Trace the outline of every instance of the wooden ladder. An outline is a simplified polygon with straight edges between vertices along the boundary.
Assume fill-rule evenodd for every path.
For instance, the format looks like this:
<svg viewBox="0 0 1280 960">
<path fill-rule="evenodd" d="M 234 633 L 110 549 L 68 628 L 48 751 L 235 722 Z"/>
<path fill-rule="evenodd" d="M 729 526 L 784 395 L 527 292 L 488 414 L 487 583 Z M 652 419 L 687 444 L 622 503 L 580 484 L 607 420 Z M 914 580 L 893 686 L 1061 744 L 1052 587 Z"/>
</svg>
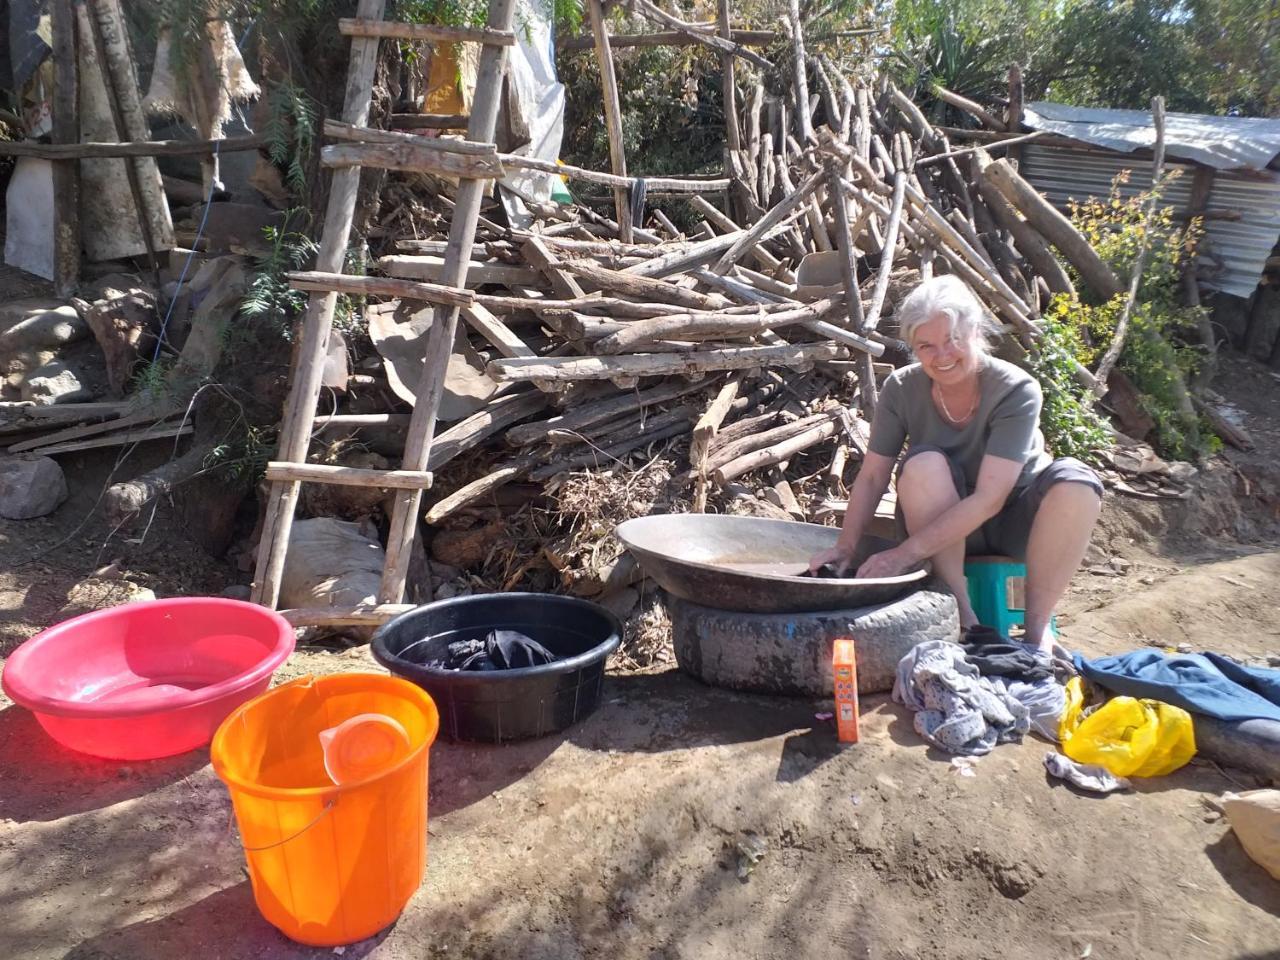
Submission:
<svg viewBox="0 0 1280 960">
<path fill-rule="evenodd" d="M 485 184 L 503 174 L 493 142 L 508 48 L 515 44 L 513 22 L 516 0 L 490 0 L 486 28 L 463 28 L 384 21 L 385 0 L 360 0 L 356 18 L 339 21 L 340 32 L 352 38 L 342 123 L 325 123 L 327 137 L 348 141 L 324 147 L 322 163 L 334 168 L 316 268 L 304 288 L 311 291 L 304 317 L 293 380 L 281 427 L 278 460 L 269 463 L 266 475 L 272 485 L 256 561 L 252 600 L 273 609 L 277 606 L 292 524 L 302 481 L 393 489 L 395 497 L 378 603 L 352 609 L 320 608 L 284 612 L 294 625 L 379 624 L 410 608 L 402 602 L 423 491 L 432 485 L 427 463 L 461 304 L 472 302 L 465 285 Z M 326 356 L 363 166 L 447 174 L 459 178 L 441 285 L 418 284 L 419 298 L 433 303 L 434 317 L 425 341 L 425 364 L 418 385 L 401 469 L 388 471 L 306 463 Z M 483 45 L 465 142 L 435 140 L 367 128 L 379 43 L 382 38 L 436 42 L 480 41 Z"/>
</svg>

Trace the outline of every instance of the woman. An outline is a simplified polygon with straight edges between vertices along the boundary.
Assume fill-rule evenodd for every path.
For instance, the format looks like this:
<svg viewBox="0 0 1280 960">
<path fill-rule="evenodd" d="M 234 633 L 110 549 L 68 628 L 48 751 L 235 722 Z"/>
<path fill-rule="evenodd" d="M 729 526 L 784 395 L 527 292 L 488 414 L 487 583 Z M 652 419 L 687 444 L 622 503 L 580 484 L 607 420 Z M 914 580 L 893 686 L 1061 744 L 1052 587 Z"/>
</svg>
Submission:
<svg viewBox="0 0 1280 960">
<path fill-rule="evenodd" d="M 1101 506 L 1102 484 L 1094 471 L 1076 459 L 1049 457 L 1037 423 L 1043 398 L 1037 381 L 1019 367 L 988 355 L 987 316 L 971 290 L 950 274 L 924 282 L 907 297 L 900 309 L 900 333 L 919 361 L 894 372 L 884 384 L 872 424 L 869 448 L 851 492 L 842 532 L 836 546 L 812 558 L 812 570 L 830 562 L 843 574 L 890 480 L 892 470 L 905 442 L 908 448 L 897 477 L 898 520 L 903 542 L 866 560 L 857 570 L 857 577 L 886 577 L 900 574 L 931 558 L 933 569 L 956 596 L 962 629 L 978 624 L 968 597 L 964 572 L 965 555 L 1004 554 L 1027 563 L 1025 641 L 1047 652 L 1053 644 L 1050 615 L 1082 560 Z"/>
</svg>

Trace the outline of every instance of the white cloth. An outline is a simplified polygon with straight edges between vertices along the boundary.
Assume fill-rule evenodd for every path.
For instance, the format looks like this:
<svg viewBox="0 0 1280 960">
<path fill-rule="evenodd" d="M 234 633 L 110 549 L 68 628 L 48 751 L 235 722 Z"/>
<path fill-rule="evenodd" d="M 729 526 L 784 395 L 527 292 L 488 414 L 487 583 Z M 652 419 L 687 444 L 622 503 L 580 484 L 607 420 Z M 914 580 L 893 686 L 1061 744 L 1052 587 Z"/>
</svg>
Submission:
<svg viewBox="0 0 1280 960">
<path fill-rule="evenodd" d="M 1081 764 L 1057 752 L 1050 752 L 1045 755 L 1044 764 L 1049 773 L 1056 778 L 1065 780 L 1082 789 L 1103 794 L 1130 788 L 1131 784 L 1128 779 L 1116 776 L 1102 766 Z"/>
<path fill-rule="evenodd" d="M 1058 742 L 1058 734 L 1061 718 L 1066 706 L 1066 694 L 1065 687 L 1052 678 L 1029 683 L 1004 677 L 991 677 L 992 682 L 1003 689 L 1007 694 L 1020 702 L 1028 710 L 1031 730 L 1050 742 Z"/>
<path fill-rule="evenodd" d="M 979 756 L 990 752 L 997 743 L 1018 739 L 1031 728 L 1029 710 L 1002 686 L 980 675 L 976 667 L 966 661 L 963 647 L 946 641 L 926 641 L 911 649 L 899 662 L 892 697 L 915 711 L 914 728 L 924 740 L 952 754 Z"/>
</svg>

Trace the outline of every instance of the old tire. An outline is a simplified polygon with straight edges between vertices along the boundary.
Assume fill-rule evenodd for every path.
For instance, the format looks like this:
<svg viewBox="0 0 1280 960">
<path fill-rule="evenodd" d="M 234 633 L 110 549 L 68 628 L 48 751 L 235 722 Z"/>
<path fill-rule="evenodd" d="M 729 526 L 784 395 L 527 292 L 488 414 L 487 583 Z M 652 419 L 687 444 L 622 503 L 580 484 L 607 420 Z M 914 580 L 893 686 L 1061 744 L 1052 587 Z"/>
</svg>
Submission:
<svg viewBox="0 0 1280 960">
<path fill-rule="evenodd" d="M 888 603 L 851 610 L 782 614 L 753 614 L 714 609 L 671 597 L 668 602 L 676 659 L 681 669 L 711 685 L 767 694 L 831 697 L 833 688 L 831 660 L 833 640 L 842 636 L 855 640 L 859 691 L 865 694 L 890 691 L 898 662 L 911 647 L 926 640 L 955 640 L 960 629 L 955 598 L 937 581 L 928 581 L 924 588 Z"/>
</svg>

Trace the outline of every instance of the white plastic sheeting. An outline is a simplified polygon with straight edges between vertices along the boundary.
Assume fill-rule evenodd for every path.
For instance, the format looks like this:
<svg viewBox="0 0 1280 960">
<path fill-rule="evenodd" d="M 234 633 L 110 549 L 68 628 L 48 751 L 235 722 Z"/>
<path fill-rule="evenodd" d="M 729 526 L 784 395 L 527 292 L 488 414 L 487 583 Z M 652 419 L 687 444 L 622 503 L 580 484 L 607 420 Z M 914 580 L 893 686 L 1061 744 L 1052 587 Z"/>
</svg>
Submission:
<svg viewBox="0 0 1280 960">
<path fill-rule="evenodd" d="M 1208 211 L 1229 210 L 1240 212 L 1241 220 L 1206 220 L 1208 259 L 1200 272 L 1204 286 L 1240 297 L 1250 297 L 1259 282 L 1266 261 L 1280 234 L 1280 178 L 1259 179 L 1218 171 L 1208 201 Z M 1129 181 L 1120 189 L 1121 196 L 1130 196 L 1151 188 L 1151 166 L 1148 161 L 1129 158 L 1120 154 L 1033 144 L 1024 146 L 1020 173 L 1057 207 L 1066 213 L 1069 201 L 1108 196 L 1113 179 L 1123 170 L 1131 171 Z M 1165 169 L 1183 172 L 1166 186 L 1165 202 L 1179 212 L 1187 210 L 1194 173 L 1193 164 L 1168 162 Z"/>
<path fill-rule="evenodd" d="M 1263 170 L 1280 152 L 1280 120 L 1187 114 L 1168 112 L 1165 124 L 1166 156 L 1193 161 L 1222 170 L 1245 168 Z M 1101 147 L 1125 153 L 1154 148 L 1155 134 L 1151 113 L 1147 111 L 1076 107 L 1047 102 L 1032 102 L 1025 107 L 1024 123 L 1032 129 L 1055 133 Z"/>
<path fill-rule="evenodd" d="M 516 28 L 517 45 L 509 51 L 508 70 L 513 94 L 518 98 L 520 111 L 527 124 L 531 142 L 513 152 L 552 162 L 559 159 L 563 130 L 565 99 L 564 87 L 557 79 L 554 60 L 554 38 L 550 4 L 534 1 L 519 4 Z M 511 224 L 526 227 L 531 219 L 521 197 L 543 203 L 549 201 L 559 178 L 554 174 L 514 169 L 499 183 L 508 189 L 500 192 Z"/>
</svg>

